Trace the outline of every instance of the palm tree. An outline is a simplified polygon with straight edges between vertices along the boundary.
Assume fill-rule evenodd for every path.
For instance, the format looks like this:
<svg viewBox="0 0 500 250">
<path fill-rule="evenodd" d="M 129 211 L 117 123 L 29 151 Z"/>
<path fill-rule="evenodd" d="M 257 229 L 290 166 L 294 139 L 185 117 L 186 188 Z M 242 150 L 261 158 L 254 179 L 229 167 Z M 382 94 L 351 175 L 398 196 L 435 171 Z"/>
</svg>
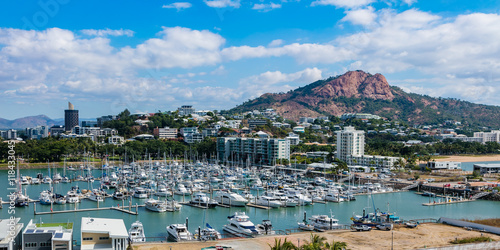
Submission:
<svg viewBox="0 0 500 250">
<path fill-rule="evenodd" d="M 305 250 L 321 250 L 324 245 L 324 241 L 327 239 L 324 237 L 316 234 L 312 234 L 311 232 L 310 240 L 311 238 L 310 242 L 306 241 L 306 244 L 302 245 L 300 249 Z"/>
<path fill-rule="evenodd" d="M 288 239 L 286 237 L 283 242 L 282 244 L 281 239 L 275 238 L 275 241 L 274 246 L 272 246 L 269 244 L 268 244 L 272 250 L 294 250 L 299 249 L 291 242 L 286 240 Z"/>
<path fill-rule="evenodd" d="M 330 250 L 347 250 L 347 243 L 345 242 L 343 242 L 332 240 L 332 242 L 331 244 L 327 243 L 329 242 L 325 243 L 325 249 Z"/>
</svg>

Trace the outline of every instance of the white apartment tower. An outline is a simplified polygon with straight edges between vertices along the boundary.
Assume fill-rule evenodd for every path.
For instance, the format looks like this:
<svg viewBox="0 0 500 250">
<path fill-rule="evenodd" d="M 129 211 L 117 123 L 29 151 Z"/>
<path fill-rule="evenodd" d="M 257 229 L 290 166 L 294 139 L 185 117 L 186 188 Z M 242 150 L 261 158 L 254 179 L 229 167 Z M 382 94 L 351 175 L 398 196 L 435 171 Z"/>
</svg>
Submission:
<svg viewBox="0 0 500 250">
<path fill-rule="evenodd" d="M 337 137 L 337 158 L 343 161 L 347 160 L 348 156 L 364 156 L 364 146 L 365 142 L 364 131 L 359 130 L 355 130 L 355 128 L 351 126 L 347 126 L 341 131 L 336 131 Z"/>
</svg>

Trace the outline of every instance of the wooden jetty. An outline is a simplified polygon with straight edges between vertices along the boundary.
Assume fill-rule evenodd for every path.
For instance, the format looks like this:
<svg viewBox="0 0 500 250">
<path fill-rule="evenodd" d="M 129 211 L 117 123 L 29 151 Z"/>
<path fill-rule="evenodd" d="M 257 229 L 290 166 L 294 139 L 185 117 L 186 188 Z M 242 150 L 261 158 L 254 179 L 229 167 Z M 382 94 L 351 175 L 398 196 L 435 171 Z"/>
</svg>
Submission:
<svg viewBox="0 0 500 250">
<path fill-rule="evenodd" d="M 451 199 L 444 199 L 444 201 L 440 201 L 436 202 L 437 201 L 426 203 L 422 203 L 423 206 L 431 206 L 442 205 L 451 204 L 462 203 L 475 201 L 475 199 L 461 199 L 463 200 L 457 199 L 453 199 L 449 198 Z"/>
<path fill-rule="evenodd" d="M 203 206 L 196 204 L 188 202 L 179 202 L 179 204 L 184 205 L 186 205 L 198 208 L 204 209 L 208 209 L 208 207 L 207 206 Z"/>
<path fill-rule="evenodd" d="M 271 209 L 272 207 L 258 205 L 253 203 L 248 203 L 245 205 L 252 207 L 263 209 Z"/>
<path fill-rule="evenodd" d="M 77 208 L 75 204 L 75 209 L 67 210 L 60 210 L 44 212 L 37 212 L 36 209 L 36 203 L 34 203 L 34 215 L 38 215 L 55 214 L 63 213 L 84 212 L 94 211 L 107 210 L 114 210 L 133 215 L 138 215 L 138 207 L 143 207 L 146 205 L 137 205 L 122 207 L 113 207 L 115 206 L 110 207 L 106 207 L 86 208 Z M 135 211 L 132 210 L 132 208 L 135 208 Z"/>
</svg>

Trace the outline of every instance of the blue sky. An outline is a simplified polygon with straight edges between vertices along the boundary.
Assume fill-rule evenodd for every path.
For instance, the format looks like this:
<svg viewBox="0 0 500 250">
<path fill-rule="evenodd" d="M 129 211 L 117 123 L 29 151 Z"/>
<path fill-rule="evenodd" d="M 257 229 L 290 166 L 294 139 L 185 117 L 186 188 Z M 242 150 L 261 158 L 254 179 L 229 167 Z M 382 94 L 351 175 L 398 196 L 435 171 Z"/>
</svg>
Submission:
<svg viewBox="0 0 500 250">
<path fill-rule="evenodd" d="M 261 0 L 147 1 L 98 1 L 42 0 L 38 1 L 11 1 L 2 3 L 0 25 L 0 117 L 10 119 L 31 115 L 44 114 L 52 118 L 61 118 L 69 100 L 80 110 L 80 116 L 88 118 L 117 113 L 128 107 L 132 112 L 154 112 L 158 110 L 174 110 L 181 105 L 190 104 L 199 109 L 227 109 L 267 92 L 284 92 L 315 81 L 357 69 L 385 75 L 391 85 L 401 86 L 404 90 L 433 96 L 452 97 L 479 103 L 499 105 L 500 25 L 499 5 L 497 1 L 339 0 Z"/>
</svg>

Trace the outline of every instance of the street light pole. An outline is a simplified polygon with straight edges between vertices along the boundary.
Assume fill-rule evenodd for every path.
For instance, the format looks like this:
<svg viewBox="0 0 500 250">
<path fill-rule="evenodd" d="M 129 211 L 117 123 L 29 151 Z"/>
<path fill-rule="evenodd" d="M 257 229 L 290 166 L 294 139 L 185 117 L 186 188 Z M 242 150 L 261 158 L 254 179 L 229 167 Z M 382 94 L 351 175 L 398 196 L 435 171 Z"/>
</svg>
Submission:
<svg viewBox="0 0 500 250">
<path fill-rule="evenodd" d="M 393 250 L 394 238 L 394 232 L 395 231 L 391 230 L 392 234 L 392 241 L 391 246 L 391 250 Z"/>
</svg>

